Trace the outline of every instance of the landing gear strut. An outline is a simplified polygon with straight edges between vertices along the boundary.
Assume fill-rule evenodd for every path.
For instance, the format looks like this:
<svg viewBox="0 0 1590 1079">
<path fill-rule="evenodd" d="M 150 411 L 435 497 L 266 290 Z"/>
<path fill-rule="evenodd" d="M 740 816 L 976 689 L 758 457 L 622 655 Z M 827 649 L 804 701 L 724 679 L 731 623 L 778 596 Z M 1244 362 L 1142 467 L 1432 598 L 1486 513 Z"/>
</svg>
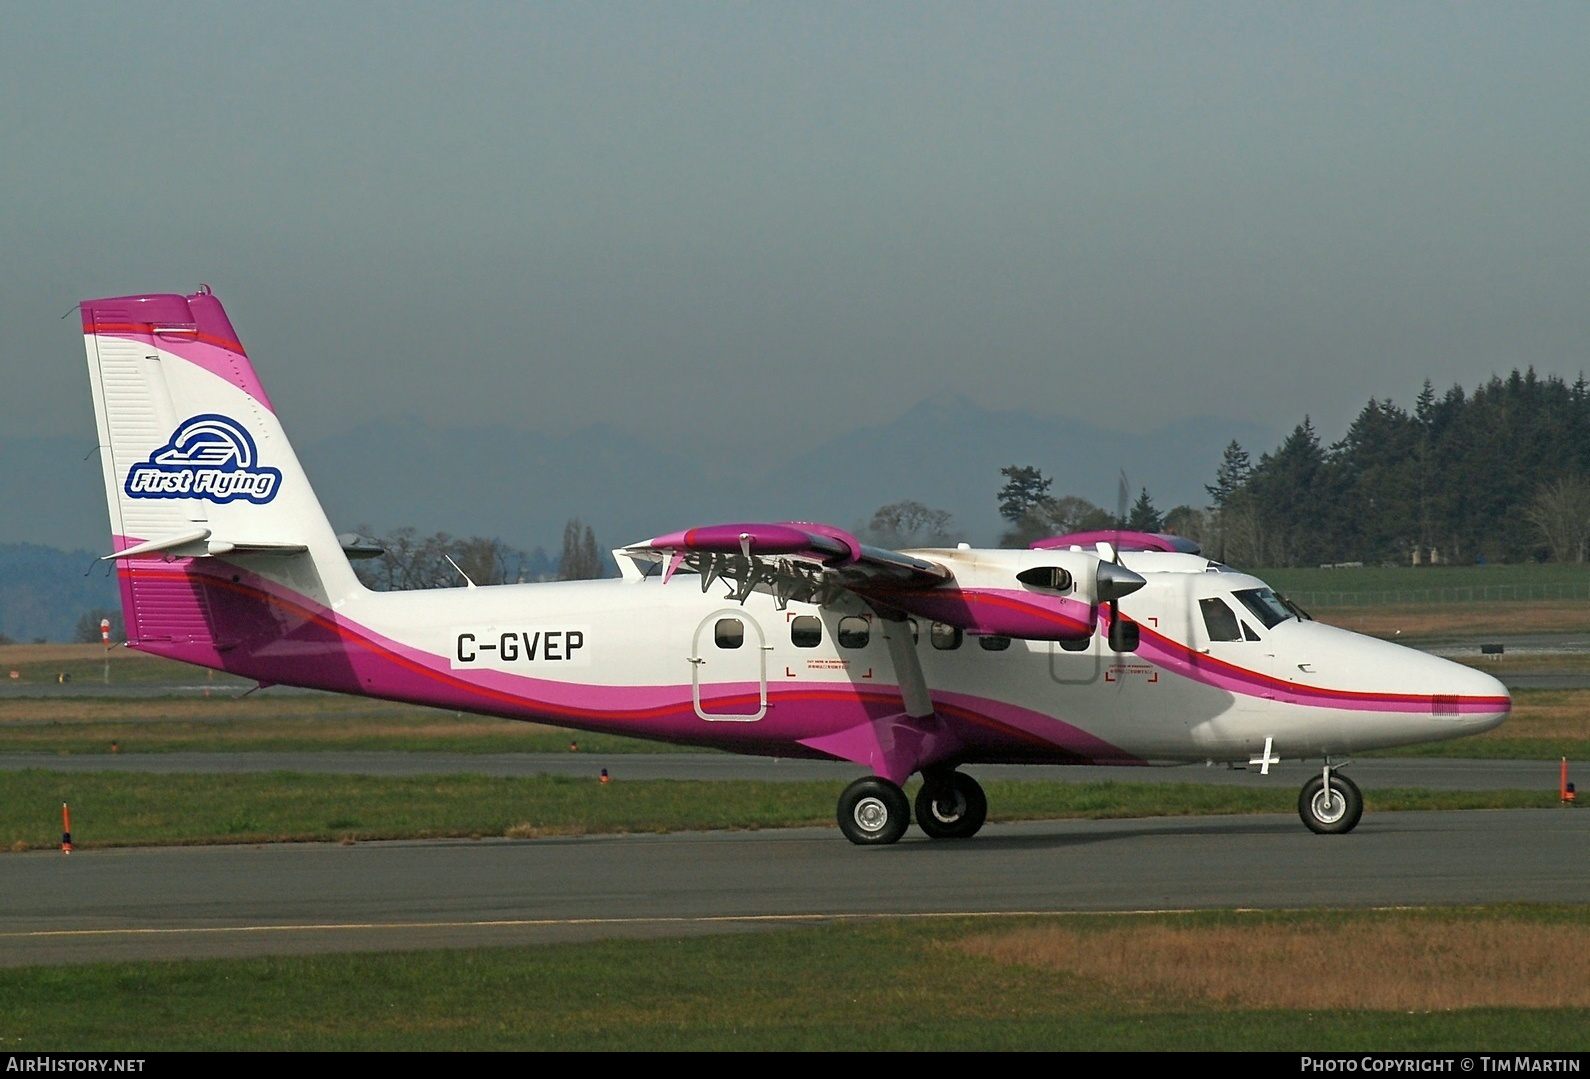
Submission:
<svg viewBox="0 0 1590 1079">
<path fill-rule="evenodd" d="M 886 845 L 898 841 L 907 829 L 911 812 L 910 801 L 900 786 L 882 777 L 870 776 L 855 781 L 846 788 L 839 799 L 837 815 L 839 827 L 847 839 L 859 845 Z"/>
<path fill-rule="evenodd" d="M 1360 820 L 1363 810 L 1363 796 L 1353 781 L 1336 772 L 1328 762 L 1322 769 L 1322 774 L 1311 779 L 1303 786 L 1298 803 L 1299 813 L 1305 825 L 1314 832 L 1320 834 L 1343 834 L 1352 830 Z"/>
<path fill-rule="evenodd" d="M 969 838 L 977 833 L 984 823 L 987 815 L 987 799 L 981 787 L 972 777 L 956 771 L 944 773 L 924 774 L 924 784 L 917 796 L 915 804 L 916 819 L 923 832 L 931 838 Z"/>
</svg>

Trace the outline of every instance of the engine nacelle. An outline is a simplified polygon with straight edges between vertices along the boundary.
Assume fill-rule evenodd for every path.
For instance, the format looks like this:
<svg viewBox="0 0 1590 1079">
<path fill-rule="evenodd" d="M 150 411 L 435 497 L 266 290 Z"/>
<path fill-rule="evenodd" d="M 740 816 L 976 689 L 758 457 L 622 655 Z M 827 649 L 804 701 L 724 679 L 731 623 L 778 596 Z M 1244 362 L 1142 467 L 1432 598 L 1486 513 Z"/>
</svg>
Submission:
<svg viewBox="0 0 1590 1079">
<path fill-rule="evenodd" d="M 948 566 L 955 579 L 939 587 L 878 591 L 875 598 L 910 614 L 955 626 L 968 633 L 1036 640 L 1073 641 L 1089 639 L 1097 630 L 1100 603 L 1117 599 L 1143 586 L 1145 579 L 1128 569 L 1103 561 L 1092 552 L 1043 550 L 935 550 L 910 552 Z"/>
</svg>

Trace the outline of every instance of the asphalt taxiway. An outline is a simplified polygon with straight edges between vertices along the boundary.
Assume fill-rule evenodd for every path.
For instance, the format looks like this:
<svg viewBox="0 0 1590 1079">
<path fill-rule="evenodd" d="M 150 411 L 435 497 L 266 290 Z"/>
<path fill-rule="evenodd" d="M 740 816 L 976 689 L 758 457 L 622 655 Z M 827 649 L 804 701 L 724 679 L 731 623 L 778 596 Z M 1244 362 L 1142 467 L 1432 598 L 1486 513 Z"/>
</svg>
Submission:
<svg viewBox="0 0 1590 1079">
<path fill-rule="evenodd" d="M 1552 810 L 1372 813 L 1348 836 L 1314 836 L 1291 815 L 1018 823 L 990 826 L 973 841 L 931 841 L 914 831 L 892 848 L 857 848 L 832 828 L 547 839 L 118 849 L 5 855 L 0 865 L 0 964 L 399 949 L 750 930 L 850 917 L 960 915 L 998 917 L 1024 911 L 1117 911 L 1243 907 L 1281 908 L 1585 901 L 1590 814 Z"/>
</svg>

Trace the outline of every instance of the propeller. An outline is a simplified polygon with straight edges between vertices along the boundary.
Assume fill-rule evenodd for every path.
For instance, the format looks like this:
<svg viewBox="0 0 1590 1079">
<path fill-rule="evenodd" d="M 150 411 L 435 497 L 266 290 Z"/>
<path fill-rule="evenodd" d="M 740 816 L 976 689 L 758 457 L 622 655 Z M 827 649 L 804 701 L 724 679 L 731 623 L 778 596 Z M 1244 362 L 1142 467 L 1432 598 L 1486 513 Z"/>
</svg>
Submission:
<svg viewBox="0 0 1590 1079">
<path fill-rule="evenodd" d="M 1134 652 L 1140 643 L 1137 623 L 1120 618 L 1118 603 L 1121 598 L 1146 586 L 1146 579 L 1121 565 L 1119 549 L 1113 544 L 1099 543 L 1100 560 L 1098 564 L 1096 580 L 1096 602 L 1107 604 L 1109 611 L 1109 643 L 1112 650 L 1118 652 Z"/>
</svg>

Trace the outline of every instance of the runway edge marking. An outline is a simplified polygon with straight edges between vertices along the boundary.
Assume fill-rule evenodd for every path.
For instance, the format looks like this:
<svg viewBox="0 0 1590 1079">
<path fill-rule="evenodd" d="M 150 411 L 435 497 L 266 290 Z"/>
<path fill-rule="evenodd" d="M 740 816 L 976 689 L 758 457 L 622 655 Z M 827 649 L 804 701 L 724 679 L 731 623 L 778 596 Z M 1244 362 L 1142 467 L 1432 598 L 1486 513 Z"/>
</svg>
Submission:
<svg viewBox="0 0 1590 1079">
<path fill-rule="evenodd" d="M 392 931 L 461 928 L 546 928 L 595 926 L 834 922 L 900 919 L 922 920 L 963 918 L 980 919 L 1098 915 L 1139 916 L 1207 913 L 1214 909 L 1237 913 L 1306 913 L 1338 908 L 1281 908 L 1237 907 L 1233 908 L 1153 908 L 1118 910 L 1072 909 L 1000 911 L 955 911 L 888 913 L 865 912 L 762 915 L 669 916 L 615 918 L 521 919 L 440 921 L 387 923 L 303 923 L 239 926 L 176 927 L 123 927 L 0 932 L 0 939 L 34 939 L 67 937 L 189 935 L 243 933 L 353 931 L 383 930 Z M 1438 909 L 1429 905 L 1386 905 L 1350 908 L 1356 911 L 1388 912 Z"/>
</svg>

